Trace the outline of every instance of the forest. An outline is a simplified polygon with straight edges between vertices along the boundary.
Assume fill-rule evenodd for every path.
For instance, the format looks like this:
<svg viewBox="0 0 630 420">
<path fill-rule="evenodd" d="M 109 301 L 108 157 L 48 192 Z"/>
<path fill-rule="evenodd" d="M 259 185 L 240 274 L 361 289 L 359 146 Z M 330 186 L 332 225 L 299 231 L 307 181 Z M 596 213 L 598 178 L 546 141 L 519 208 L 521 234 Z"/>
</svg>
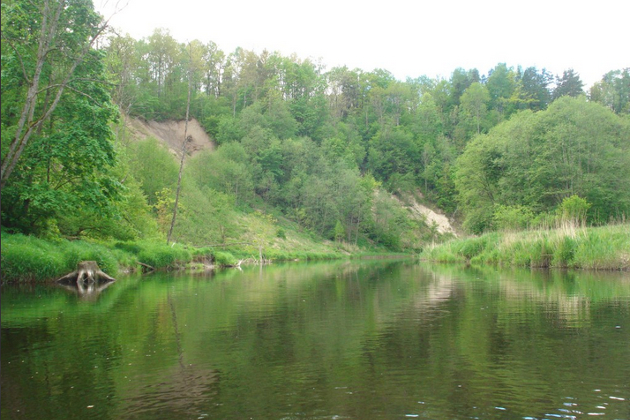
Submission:
<svg viewBox="0 0 630 420">
<path fill-rule="evenodd" d="M 324 62 L 267 51 L 259 53 L 238 48 L 228 53 L 209 39 L 181 43 L 162 28 L 139 40 L 112 30 L 87 0 L 2 0 L 2 94 L 1 117 L 2 147 L 2 233 L 43 237 L 129 241 L 143 239 L 165 241 L 171 227 L 173 209 L 178 210 L 172 241 L 198 246 L 285 237 L 293 230 L 316 240 L 391 251 L 419 251 L 426 244 L 450 237 L 438 234 L 434 226 L 411 216 L 407 205 L 416 201 L 442 211 L 467 234 L 552 225 L 562 212 L 577 207 L 585 223 L 596 226 L 623 220 L 630 212 L 630 68 L 612 69 L 587 90 L 575 68 L 554 76 L 545 69 L 498 63 L 493 69 L 453 69 L 449 78 L 420 77 L 397 81 L 386 69 L 327 68 Z M 130 120 L 181 120 L 196 118 L 216 144 L 215 150 L 191 154 L 175 154 L 155 139 L 135 140 L 128 129 Z"/>
</svg>

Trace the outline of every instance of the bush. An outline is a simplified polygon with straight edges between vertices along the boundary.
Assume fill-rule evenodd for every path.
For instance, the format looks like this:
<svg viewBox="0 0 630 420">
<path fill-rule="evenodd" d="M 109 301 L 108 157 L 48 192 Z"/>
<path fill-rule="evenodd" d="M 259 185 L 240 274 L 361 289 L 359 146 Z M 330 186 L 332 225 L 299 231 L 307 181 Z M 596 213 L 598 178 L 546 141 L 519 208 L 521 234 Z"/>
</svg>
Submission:
<svg viewBox="0 0 630 420">
<path fill-rule="evenodd" d="M 66 268 L 68 272 L 75 270 L 79 262 L 84 261 L 96 261 L 101 270 L 113 276 L 118 273 L 118 265 L 117 258 L 113 255 L 111 251 L 104 246 L 83 241 L 67 242 L 61 249 L 64 259 Z"/>
<path fill-rule="evenodd" d="M 587 213 L 591 205 L 587 200 L 575 195 L 573 195 L 564 199 L 559 207 L 559 212 L 561 216 L 562 220 L 575 222 L 579 224 L 584 225 L 586 222 Z"/>
<path fill-rule="evenodd" d="M 488 248 L 496 245 L 497 241 L 497 233 L 491 233 L 479 237 L 464 239 L 466 240 L 458 241 L 453 243 L 453 251 L 469 260 L 481 254 Z"/>
<path fill-rule="evenodd" d="M 420 256 L 424 259 L 440 262 L 460 262 L 467 257 L 471 264 L 490 264 L 529 267 L 567 267 L 597 269 L 630 269 L 630 237 L 628 224 L 623 224 L 591 228 L 586 228 L 578 231 L 562 229 L 533 231 L 506 234 L 491 233 L 477 238 L 464 239 L 442 244 L 432 249 L 428 249 Z"/>
<path fill-rule="evenodd" d="M 231 253 L 227 252 L 216 252 L 214 255 L 214 261 L 216 265 L 223 266 L 232 266 L 237 264 L 238 260 Z"/>
<path fill-rule="evenodd" d="M 141 252 L 142 248 L 137 243 L 131 242 L 118 242 L 113 246 L 117 249 L 119 249 L 129 253 L 137 255 Z"/>
<path fill-rule="evenodd" d="M 545 268 L 550 267 L 553 256 L 553 251 L 547 238 L 543 237 L 533 243 L 533 246 L 531 252 L 531 267 L 541 268 Z"/>
<path fill-rule="evenodd" d="M 533 211 L 529 207 L 518 205 L 513 206 L 497 205 L 494 210 L 493 219 L 494 227 L 499 230 L 522 230 L 527 228 L 532 221 L 534 217 Z"/>
<path fill-rule="evenodd" d="M 162 244 L 146 243 L 141 243 L 142 249 L 138 256 L 138 260 L 143 263 L 151 266 L 157 269 L 166 268 L 172 268 L 179 264 L 190 261 L 192 258 L 192 254 L 181 246 L 170 246 Z"/>
<path fill-rule="evenodd" d="M 119 257 L 104 245 L 80 241 L 72 242 L 64 240 L 60 240 L 53 242 L 22 235 L 6 235 L 2 234 L 2 281 L 45 281 L 55 279 L 75 270 L 79 261 L 96 261 L 101 269 L 111 275 L 116 275 L 119 267 L 118 261 Z"/>
</svg>

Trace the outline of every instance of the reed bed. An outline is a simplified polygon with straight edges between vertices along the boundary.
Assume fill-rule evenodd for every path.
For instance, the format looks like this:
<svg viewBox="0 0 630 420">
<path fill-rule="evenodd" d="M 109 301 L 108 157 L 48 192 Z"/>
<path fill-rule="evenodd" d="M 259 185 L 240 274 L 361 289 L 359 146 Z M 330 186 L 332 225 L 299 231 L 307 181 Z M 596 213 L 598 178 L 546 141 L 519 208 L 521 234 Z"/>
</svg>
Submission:
<svg viewBox="0 0 630 420">
<path fill-rule="evenodd" d="M 421 255 L 422 259 L 438 262 L 476 264 L 488 264 L 500 266 L 515 266 L 537 268 L 577 268 L 597 270 L 630 270 L 630 224 L 626 223 L 595 227 L 585 227 L 578 224 L 566 222 L 553 229 L 540 229 L 517 232 L 495 232 L 476 237 L 454 240 L 425 250 Z"/>
</svg>

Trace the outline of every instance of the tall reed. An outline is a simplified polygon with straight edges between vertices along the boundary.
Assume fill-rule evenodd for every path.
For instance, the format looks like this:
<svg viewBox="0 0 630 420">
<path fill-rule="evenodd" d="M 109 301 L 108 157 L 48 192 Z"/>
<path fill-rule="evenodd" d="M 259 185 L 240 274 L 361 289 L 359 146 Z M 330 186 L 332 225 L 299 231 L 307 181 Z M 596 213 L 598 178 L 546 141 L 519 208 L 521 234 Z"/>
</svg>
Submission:
<svg viewBox="0 0 630 420">
<path fill-rule="evenodd" d="M 630 269 L 630 224 L 626 223 L 587 228 L 582 225 L 565 221 L 553 229 L 538 229 L 519 232 L 496 232 L 474 237 L 452 241 L 425 251 L 421 254 L 421 258 L 438 262 L 463 262 L 473 264 L 490 264 L 504 266 L 575 268 L 618 270 Z"/>
</svg>

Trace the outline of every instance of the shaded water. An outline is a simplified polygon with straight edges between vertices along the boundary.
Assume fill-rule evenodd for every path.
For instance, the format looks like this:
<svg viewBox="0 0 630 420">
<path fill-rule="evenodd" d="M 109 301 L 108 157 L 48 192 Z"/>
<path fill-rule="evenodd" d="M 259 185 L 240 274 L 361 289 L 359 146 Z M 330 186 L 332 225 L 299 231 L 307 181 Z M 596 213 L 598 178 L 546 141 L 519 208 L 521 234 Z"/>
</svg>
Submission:
<svg viewBox="0 0 630 420">
<path fill-rule="evenodd" d="M 79 296 L 59 287 L 2 288 L 1 377 L 1 419 L 249 419 L 538 419 L 577 418 L 630 419 L 630 275 L 480 270 L 429 266 L 407 262 L 377 261 L 279 265 L 223 271 L 213 275 L 167 274 L 122 279 L 96 296 Z"/>
</svg>

